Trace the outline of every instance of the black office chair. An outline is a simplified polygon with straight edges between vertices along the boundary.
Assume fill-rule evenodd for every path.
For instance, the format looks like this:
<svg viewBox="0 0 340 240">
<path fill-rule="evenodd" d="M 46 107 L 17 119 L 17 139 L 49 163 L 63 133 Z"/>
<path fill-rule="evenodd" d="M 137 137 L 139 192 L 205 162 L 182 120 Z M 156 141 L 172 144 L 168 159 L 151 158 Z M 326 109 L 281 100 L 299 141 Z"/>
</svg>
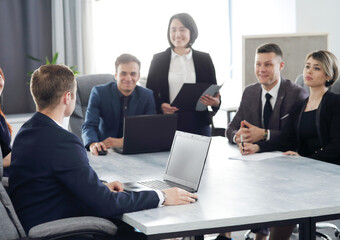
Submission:
<svg viewBox="0 0 340 240">
<path fill-rule="evenodd" d="M 69 122 L 69 130 L 78 136 L 82 140 L 81 136 L 82 132 L 82 127 L 85 117 L 89 98 L 91 91 L 94 86 L 107 83 L 115 80 L 114 75 L 110 74 L 95 74 L 91 75 L 87 75 L 76 77 L 77 83 L 77 91 L 76 102 L 74 111 L 70 117 Z"/>
<path fill-rule="evenodd" d="M 329 230 L 334 232 L 335 239 L 336 238 L 340 238 L 340 233 L 338 227 L 334 224 L 325 222 L 321 222 L 316 224 L 316 235 L 317 239 L 328 240 L 332 240 L 334 239 L 327 234 L 320 231 L 326 230 Z M 254 240 L 253 234 L 249 229 L 244 235 L 244 239 L 247 240 Z M 296 227 L 293 232 L 293 234 L 298 234 L 299 230 L 298 227 Z"/>
<path fill-rule="evenodd" d="M 212 121 L 211 128 L 212 128 L 211 135 L 214 136 L 221 136 L 225 137 L 226 135 L 226 128 L 220 128 L 215 126 L 214 122 L 214 118 L 216 114 L 214 112 L 210 112 L 211 117 Z M 226 121 L 227 126 L 231 121 L 235 115 L 237 110 L 237 108 L 229 108 L 227 109 L 219 109 L 219 113 L 221 111 L 225 113 L 226 115 L 227 123 Z"/>
<path fill-rule="evenodd" d="M 2 153 L 0 147 L 0 240 L 5 240 L 12 239 L 10 240 L 23 239 L 37 239 L 41 240 L 54 239 L 69 239 L 73 237 L 84 237 L 90 239 L 112 239 L 117 231 L 117 227 L 110 221 L 102 218 L 87 216 L 89 217 L 79 217 L 62 219 L 41 224 L 31 228 L 27 236 L 17 216 L 11 201 L 2 183 L 3 163 Z"/>
</svg>

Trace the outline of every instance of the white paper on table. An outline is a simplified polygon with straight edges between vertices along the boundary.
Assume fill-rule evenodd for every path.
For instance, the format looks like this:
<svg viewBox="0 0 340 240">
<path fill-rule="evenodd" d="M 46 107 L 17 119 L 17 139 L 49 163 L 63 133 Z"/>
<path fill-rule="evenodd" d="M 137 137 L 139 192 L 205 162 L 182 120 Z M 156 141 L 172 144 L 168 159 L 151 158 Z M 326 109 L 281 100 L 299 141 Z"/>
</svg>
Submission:
<svg viewBox="0 0 340 240">
<path fill-rule="evenodd" d="M 229 157 L 229 159 L 236 160 L 246 160 L 255 161 L 259 161 L 271 158 L 276 158 L 274 157 L 282 156 L 283 154 L 283 152 L 279 151 L 275 151 L 271 152 L 268 152 L 258 153 L 247 155 L 241 155 Z"/>
</svg>

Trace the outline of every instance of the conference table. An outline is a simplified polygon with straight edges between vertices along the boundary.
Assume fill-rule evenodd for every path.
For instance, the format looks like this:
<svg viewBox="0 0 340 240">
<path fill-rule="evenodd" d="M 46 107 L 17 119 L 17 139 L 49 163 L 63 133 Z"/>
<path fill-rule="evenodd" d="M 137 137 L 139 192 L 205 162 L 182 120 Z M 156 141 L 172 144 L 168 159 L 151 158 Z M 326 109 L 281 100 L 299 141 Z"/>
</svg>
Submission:
<svg viewBox="0 0 340 240">
<path fill-rule="evenodd" d="M 203 239 L 204 234 L 243 230 L 271 226 L 279 226 L 291 224 L 299 224 L 299 239 L 315 239 L 315 223 L 320 221 L 340 219 L 340 189 L 338 185 L 340 181 L 340 166 L 326 163 L 307 158 L 281 155 L 261 160 L 235 160 L 228 158 L 234 156 L 240 156 L 238 149 L 233 145 L 229 144 L 226 138 L 220 137 L 213 137 L 198 193 L 198 201 L 192 204 L 176 206 L 168 206 L 124 214 L 121 219 L 146 235 L 150 239 L 156 239 L 186 236 L 196 236 L 196 239 Z M 89 154 L 90 164 L 98 174 L 99 178 L 109 181 L 117 180 L 124 182 L 154 179 L 163 177 L 169 152 L 162 152 L 128 155 L 121 155 L 110 150 L 106 156 L 94 156 Z"/>
</svg>

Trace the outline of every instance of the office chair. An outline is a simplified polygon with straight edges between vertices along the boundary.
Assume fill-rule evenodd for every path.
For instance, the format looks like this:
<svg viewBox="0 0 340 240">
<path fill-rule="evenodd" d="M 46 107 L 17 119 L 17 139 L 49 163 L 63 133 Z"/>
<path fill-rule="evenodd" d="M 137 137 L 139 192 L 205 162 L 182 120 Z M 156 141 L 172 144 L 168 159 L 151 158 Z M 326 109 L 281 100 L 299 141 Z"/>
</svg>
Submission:
<svg viewBox="0 0 340 240">
<path fill-rule="evenodd" d="M 338 228 L 335 224 L 323 222 L 321 222 L 316 224 L 316 237 L 317 239 L 328 240 L 333 240 L 330 236 L 325 233 L 320 232 L 319 230 L 324 230 L 329 229 L 333 231 L 334 229 L 334 235 L 336 238 L 340 238 L 340 233 Z M 252 234 L 251 230 L 248 230 L 244 235 L 245 240 L 254 240 L 254 238 L 252 236 L 253 232 Z M 299 230 L 298 227 L 296 227 L 293 232 L 293 234 L 298 234 Z"/>
<path fill-rule="evenodd" d="M 76 78 L 77 82 L 77 89 L 76 102 L 74 111 L 70 117 L 69 122 L 69 127 L 68 125 L 69 130 L 78 136 L 82 140 L 81 136 L 82 132 L 82 127 L 85 117 L 88 104 L 89 97 L 93 86 L 107 83 L 115 80 L 113 74 L 95 74 L 91 75 L 80 76 Z"/>
<path fill-rule="evenodd" d="M 68 239 L 71 237 L 84 237 L 92 239 L 112 239 L 117 231 L 117 227 L 110 221 L 102 218 L 94 217 L 78 217 L 62 219 L 41 224 L 34 227 L 29 230 L 28 237 L 26 234 L 17 216 L 11 201 L 2 183 L 3 171 L 3 162 L 1 148 L 0 149 L 0 240 L 35 239 L 43 240 L 52 239 Z"/>
</svg>

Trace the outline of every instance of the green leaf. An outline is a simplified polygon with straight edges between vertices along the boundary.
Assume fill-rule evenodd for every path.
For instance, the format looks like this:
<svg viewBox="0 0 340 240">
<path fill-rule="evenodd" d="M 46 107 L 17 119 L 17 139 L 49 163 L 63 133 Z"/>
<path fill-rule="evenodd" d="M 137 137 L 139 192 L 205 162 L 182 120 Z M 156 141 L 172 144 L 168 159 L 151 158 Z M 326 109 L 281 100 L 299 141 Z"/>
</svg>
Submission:
<svg viewBox="0 0 340 240">
<path fill-rule="evenodd" d="M 41 59 L 36 58 L 30 55 L 26 54 L 26 56 L 30 59 L 34 61 L 41 62 Z"/>
<path fill-rule="evenodd" d="M 46 65 L 51 64 L 47 56 L 45 57 L 46 63 Z"/>
<path fill-rule="evenodd" d="M 56 52 L 53 57 L 51 65 L 52 64 L 57 64 L 58 54 L 58 52 Z"/>
</svg>

